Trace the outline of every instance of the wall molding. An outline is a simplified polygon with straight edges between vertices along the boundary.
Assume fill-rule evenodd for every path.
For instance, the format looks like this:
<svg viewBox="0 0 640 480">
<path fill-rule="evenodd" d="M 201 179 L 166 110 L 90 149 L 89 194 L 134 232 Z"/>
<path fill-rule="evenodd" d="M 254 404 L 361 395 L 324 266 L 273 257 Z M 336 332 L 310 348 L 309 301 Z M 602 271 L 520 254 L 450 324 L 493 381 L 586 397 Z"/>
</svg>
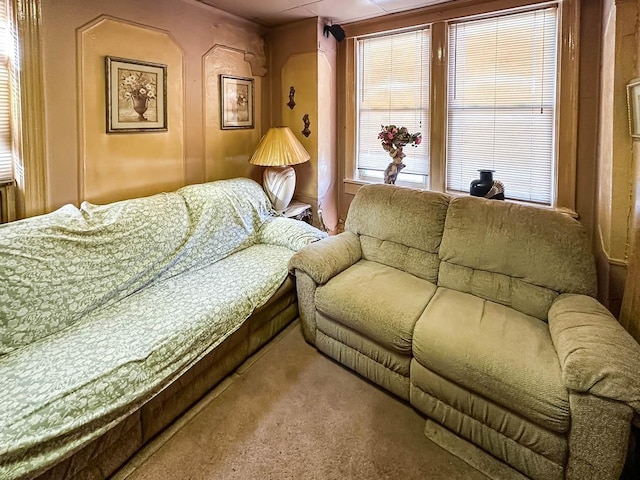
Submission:
<svg viewBox="0 0 640 480">
<path fill-rule="evenodd" d="M 605 248 L 601 229 L 598 226 L 597 233 L 597 240 L 599 243 L 599 249 L 608 264 L 627 268 L 628 264 L 628 261 L 624 259 L 620 259 L 610 256 Z"/>
<path fill-rule="evenodd" d="M 76 44 L 77 52 L 76 57 L 77 65 L 76 69 L 77 79 L 77 109 L 78 131 L 78 204 L 85 200 L 86 166 L 86 159 L 85 144 L 86 137 L 84 113 L 85 112 L 83 95 L 84 89 L 84 75 L 83 34 L 89 30 L 101 24 L 109 21 L 135 27 L 164 35 L 180 50 L 182 57 L 182 77 L 183 85 L 186 85 L 184 62 L 185 53 L 182 47 L 173 34 L 169 31 L 144 24 L 108 15 L 100 15 L 76 29 Z M 183 150 L 182 154 L 183 170 L 183 179 L 186 179 L 186 133 L 183 132 Z M 185 122 L 185 112 L 183 107 L 183 125 Z M 185 93 L 183 89 L 183 106 L 185 103 Z"/>
<path fill-rule="evenodd" d="M 254 76 L 264 77 L 268 72 L 266 64 L 266 58 L 254 52 L 219 43 L 215 43 L 203 56 L 203 64 L 209 56 L 213 54 L 216 49 L 223 49 L 244 55 L 244 61 L 250 65 L 252 74 Z"/>
<path fill-rule="evenodd" d="M 624 260 L 609 257 L 607 253 L 605 252 L 604 252 L 607 262 L 611 265 L 623 267 L 628 267 L 628 262 Z"/>
<path fill-rule="evenodd" d="M 103 13 L 75 29 L 76 48 L 75 52 L 77 143 L 77 205 L 86 200 L 99 203 L 106 203 L 136 196 L 143 196 L 180 187 L 186 184 L 187 168 L 186 133 L 185 50 L 172 32 L 165 29 Z M 99 92 L 92 93 L 99 82 L 106 82 L 104 62 L 105 55 L 115 55 L 120 57 L 152 61 L 169 65 L 167 84 L 167 96 L 175 88 L 173 99 L 167 102 L 168 131 L 157 134 L 147 134 L 147 148 L 158 149 L 164 138 L 172 138 L 175 149 L 164 159 L 169 161 L 168 167 L 174 172 L 170 178 L 154 172 L 144 183 L 126 182 L 122 184 L 112 180 L 99 180 L 101 174 L 97 173 L 96 148 L 98 138 L 104 151 L 123 149 L 127 151 L 135 134 L 107 134 L 105 126 L 106 94 L 105 85 Z M 131 47 L 122 45 L 103 47 L 102 36 L 115 29 L 135 33 L 136 38 L 143 38 L 145 42 L 157 41 L 163 44 L 167 50 L 159 50 L 152 55 L 144 54 L 144 48 L 135 44 Z M 101 119 L 99 124 L 92 108 L 94 99 Z M 167 56 L 172 57 L 172 62 L 161 60 Z M 138 159 L 149 159 L 142 154 Z M 100 69 L 95 68 L 100 61 Z M 103 179 L 113 177 L 103 175 Z M 139 163 L 135 168 L 142 168 Z"/>
</svg>

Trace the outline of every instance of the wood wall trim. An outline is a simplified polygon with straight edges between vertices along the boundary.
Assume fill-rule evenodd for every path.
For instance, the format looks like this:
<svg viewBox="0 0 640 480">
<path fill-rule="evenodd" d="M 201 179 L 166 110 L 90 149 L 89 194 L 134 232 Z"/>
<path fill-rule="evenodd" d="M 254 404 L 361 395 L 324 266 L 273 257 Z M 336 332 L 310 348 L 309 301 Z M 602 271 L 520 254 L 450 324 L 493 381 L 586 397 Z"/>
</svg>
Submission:
<svg viewBox="0 0 640 480">
<path fill-rule="evenodd" d="M 576 210 L 576 182 L 579 96 L 579 49 L 580 27 L 580 7 L 579 0 L 565 0 L 560 7 L 560 24 L 562 33 L 560 51 L 558 94 L 560 101 L 558 107 L 557 186 L 557 194 L 555 206 Z"/>
<path fill-rule="evenodd" d="M 430 119 L 429 124 L 430 144 L 430 171 L 429 186 L 431 190 L 444 192 L 446 188 L 446 121 L 447 99 L 446 80 L 448 73 L 447 69 L 448 48 L 446 37 L 447 26 L 443 21 L 432 24 L 432 46 L 431 50 L 430 105 Z"/>
<path fill-rule="evenodd" d="M 344 150 L 343 148 L 344 161 L 340 163 L 344 164 L 344 176 L 348 178 L 354 177 L 356 156 L 356 139 L 353 133 L 357 130 L 356 105 L 356 61 L 355 40 L 349 37 L 344 44 L 340 44 L 340 48 L 344 48 L 344 71 L 345 78 L 344 87 L 344 118 L 344 128 L 342 129 Z"/>
<path fill-rule="evenodd" d="M 12 0 L 18 31 L 21 67 L 20 76 L 21 141 L 20 150 L 20 167 L 17 171 L 16 180 L 21 191 L 19 210 L 20 217 L 27 217 L 44 214 L 47 210 L 46 155 L 44 93 L 44 85 L 42 64 L 41 37 L 42 14 L 40 0 Z"/>
</svg>

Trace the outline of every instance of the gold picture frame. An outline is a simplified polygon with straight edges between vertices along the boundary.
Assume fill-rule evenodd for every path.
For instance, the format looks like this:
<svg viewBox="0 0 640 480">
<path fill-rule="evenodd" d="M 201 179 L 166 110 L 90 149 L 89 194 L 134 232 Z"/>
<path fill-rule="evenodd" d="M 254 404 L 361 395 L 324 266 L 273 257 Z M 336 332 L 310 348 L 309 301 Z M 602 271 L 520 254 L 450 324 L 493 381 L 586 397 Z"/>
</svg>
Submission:
<svg viewBox="0 0 640 480">
<path fill-rule="evenodd" d="M 627 101 L 629 121 L 629 131 L 632 138 L 640 138 L 640 77 L 631 81 L 627 86 Z"/>
<path fill-rule="evenodd" d="M 254 128 L 254 80 L 251 78 L 238 77 L 227 75 L 220 75 L 220 128 L 224 130 L 231 129 L 250 129 Z"/>
<path fill-rule="evenodd" d="M 105 56 L 106 80 L 106 133 L 159 132 L 168 131 L 167 116 L 167 65 L 110 56 Z"/>
</svg>

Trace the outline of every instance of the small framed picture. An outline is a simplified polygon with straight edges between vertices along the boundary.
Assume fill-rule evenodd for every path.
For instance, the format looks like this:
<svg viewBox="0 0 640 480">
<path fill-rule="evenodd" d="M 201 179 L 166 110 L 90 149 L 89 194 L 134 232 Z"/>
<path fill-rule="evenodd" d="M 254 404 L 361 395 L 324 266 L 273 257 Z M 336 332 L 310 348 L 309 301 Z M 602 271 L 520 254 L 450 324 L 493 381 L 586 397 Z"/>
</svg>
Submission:
<svg viewBox="0 0 640 480">
<path fill-rule="evenodd" d="M 251 78 L 245 78 L 226 75 L 220 75 L 220 82 L 221 129 L 247 129 L 254 128 L 254 80 Z"/>
<path fill-rule="evenodd" d="M 633 138 L 640 138 L 640 77 L 630 82 L 627 86 L 627 97 L 629 121 L 629 125 L 630 133 Z"/>
<path fill-rule="evenodd" d="M 105 56 L 106 76 L 106 133 L 152 132 L 167 131 L 167 66 L 165 65 L 135 60 Z"/>
</svg>

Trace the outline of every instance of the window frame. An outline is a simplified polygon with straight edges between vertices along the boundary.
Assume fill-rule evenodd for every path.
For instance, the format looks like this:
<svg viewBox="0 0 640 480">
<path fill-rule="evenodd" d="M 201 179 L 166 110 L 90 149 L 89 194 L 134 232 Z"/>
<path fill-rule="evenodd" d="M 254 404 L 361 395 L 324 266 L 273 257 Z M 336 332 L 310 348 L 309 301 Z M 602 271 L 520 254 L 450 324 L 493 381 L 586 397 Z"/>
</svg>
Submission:
<svg viewBox="0 0 640 480">
<path fill-rule="evenodd" d="M 354 158 L 355 166 L 353 176 L 358 180 L 369 183 L 375 183 L 381 181 L 384 177 L 383 172 L 360 167 L 358 166 L 360 154 L 359 147 L 359 130 L 360 122 L 359 116 L 362 110 L 360 103 L 362 93 L 356 89 L 356 118 L 357 122 L 355 127 L 356 147 Z M 424 189 L 429 189 L 430 168 L 424 173 L 409 173 L 406 171 L 400 172 L 396 184 Z M 387 38 L 391 36 L 417 32 L 422 33 L 426 32 L 428 38 L 427 42 L 430 46 L 431 38 L 430 26 L 421 26 L 381 33 L 373 35 L 367 35 L 356 38 L 356 49 L 359 51 L 358 42 L 372 38 Z M 361 72 L 359 54 L 356 52 L 355 67 L 355 80 L 356 84 L 362 84 L 362 80 L 359 76 Z M 428 102 L 430 94 L 426 88 L 427 109 L 420 109 L 424 114 L 424 119 L 428 129 L 430 117 L 430 110 Z M 397 126 L 405 126 L 409 127 L 410 131 L 418 131 L 407 124 L 403 123 Z M 425 77 L 430 83 L 430 69 L 427 67 L 427 73 Z M 428 147 L 429 136 L 424 134 L 423 139 L 428 141 L 423 143 Z M 429 161 L 429 152 L 427 149 L 427 164 Z M 419 131 L 424 132 L 423 128 L 418 128 Z M 415 180 L 408 180 L 412 176 Z M 406 152 L 411 149 L 407 148 Z"/>
<path fill-rule="evenodd" d="M 544 110 L 549 121 L 548 128 L 534 131 L 538 134 L 544 135 L 548 142 L 540 145 L 549 149 L 548 154 L 539 159 L 546 168 L 540 170 L 541 178 L 548 178 L 549 183 L 539 183 L 538 186 L 542 185 L 549 186 L 543 190 L 548 196 L 542 193 L 536 194 L 532 192 L 534 183 L 530 177 L 528 182 L 530 199 L 518 198 L 517 188 L 516 184 L 527 177 L 526 172 L 532 164 L 522 163 L 517 166 L 513 165 L 504 157 L 493 157 L 498 164 L 502 163 L 501 168 L 495 164 L 487 163 L 487 168 L 495 168 L 497 178 L 504 181 L 506 187 L 505 195 L 508 200 L 544 206 L 552 206 L 556 197 L 557 159 L 557 118 L 558 102 L 557 91 L 559 75 L 558 60 L 560 55 L 559 36 L 560 29 L 558 4 L 544 4 L 525 9 L 519 9 L 512 11 L 500 12 L 494 15 L 481 15 L 447 22 L 447 35 L 449 48 L 454 47 L 452 33 L 456 32 L 455 28 L 462 26 L 464 32 L 465 25 L 471 23 L 477 25 L 492 26 L 505 19 L 507 25 L 519 16 L 526 15 L 540 26 L 542 21 L 538 15 L 543 14 L 543 18 L 553 20 L 554 28 L 548 31 L 552 36 L 551 41 L 542 43 L 537 46 L 544 46 L 548 49 L 553 49 L 553 55 L 542 54 L 542 59 L 552 63 L 545 63 L 551 67 L 544 71 L 550 76 L 543 81 L 544 86 L 553 85 L 552 92 L 546 91 L 540 101 L 546 99 Z M 455 148 L 464 148 L 464 144 L 450 143 L 455 126 L 452 122 L 453 117 L 457 117 L 458 121 L 465 116 L 465 107 L 460 108 L 454 104 L 459 103 L 451 98 L 452 77 L 452 63 L 458 52 L 449 54 L 447 85 L 449 88 L 447 98 L 447 159 L 445 163 L 448 175 L 452 173 L 451 168 L 458 162 L 465 163 L 468 159 L 455 156 Z M 501 107 L 484 104 L 479 109 L 473 107 L 477 114 L 482 108 L 486 112 L 499 112 L 501 108 L 506 108 L 511 109 L 511 115 L 528 115 L 532 108 L 531 104 L 519 104 L 511 99 L 511 103 L 505 103 L 507 97 L 502 97 Z M 459 189 L 452 188 L 452 183 L 460 183 L 455 175 L 445 177 L 447 193 L 461 195 L 468 193 L 469 187 L 469 182 L 478 176 L 475 170 L 471 172 L 465 171 L 468 179 L 466 184 L 460 185 Z M 480 144 L 471 143 L 480 149 L 491 144 L 479 142 Z M 526 62 L 531 56 L 531 50 L 526 50 Z M 531 86 L 532 76 L 527 79 L 527 86 Z M 552 11 L 553 17 L 547 17 L 546 12 Z M 542 107 L 542 103 L 536 102 L 536 110 L 538 106 Z M 464 76 L 462 78 L 462 85 L 466 85 Z M 520 194 L 528 195 L 521 189 Z M 510 164 L 505 171 L 505 163 Z M 506 179 L 511 176 L 515 176 L 510 180 Z M 540 118 L 536 112 L 536 119 Z M 527 121 L 534 121 L 532 117 Z M 522 173 L 515 172 L 522 169 Z M 513 132 L 517 136 L 519 132 Z M 509 155 L 509 159 L 515 157 Z M 479 164 L 477 168 L 483 168 Z M 464 45 L 462 51 L 464 56 Z M 527 145 L 522 145 L 525 149 Z M 542 30 L 538 34 L 542 34 Z M 464 37 L 464 33 L 460 34 Z"/>
<path fill-rule="evenodd" d="M 2 135 L 2 172 L 9 171 L 7 176 L 0 177 L 0 186 L 14 183 L 15 174 L 14 159 L 16 122 L 15 115 L 15 75 L 16 69 L 15 60 L 14 23 L 12 19 L 12 3 L 8 0 L 1 0 L 3 13 L 0 17 L 0 30 L 3 35 L 3 50 L 0 54 L 0 59 L 3 81 L 0 96 L 2 103 L 0 110 L 2 114 L 0 118 Z"/>
<path fill-rule="evenodd" d="M 356 59 L 357 51 L 355 37 L 369 35 L 399 29 L 428 25 L 431 31 L 430 126 L 430 163 L 429 190 L 446 193 L 446 155 L 447 95 L 448 23 L 474 17 L 493 16 L 520 10 L 532 10 L 552 5 L 557 5 L 559 30 L 556 140 L 554 191 L 551 207 L 533 203 L 527 204 L 544 208 L 555 208 L 575 214 L 576 204 L 576 170 L 578 98 L 578 66 L 580 7 L 578 0 L 547 1 L 529 0 L 494 0 L 480 4 L 460 6 L 450 5 L 437 5 L 397 15 L 390 19 L 374 19 L 344 26 L 348 37 L 339 47 L 338 56 L 342 58 L 345 102 L 339 102 L 345 109 L 339 113 L 344 125 L 343 132 L 355 132 L 357 127 L 356 100 Z M 343 194 L 354 194 L 361 185 L 370 182 L 359 179 L 356 172 L 355 135 L 346 135 L 340 141 L 340 154 L 344 160 Z"/>
</svg>

